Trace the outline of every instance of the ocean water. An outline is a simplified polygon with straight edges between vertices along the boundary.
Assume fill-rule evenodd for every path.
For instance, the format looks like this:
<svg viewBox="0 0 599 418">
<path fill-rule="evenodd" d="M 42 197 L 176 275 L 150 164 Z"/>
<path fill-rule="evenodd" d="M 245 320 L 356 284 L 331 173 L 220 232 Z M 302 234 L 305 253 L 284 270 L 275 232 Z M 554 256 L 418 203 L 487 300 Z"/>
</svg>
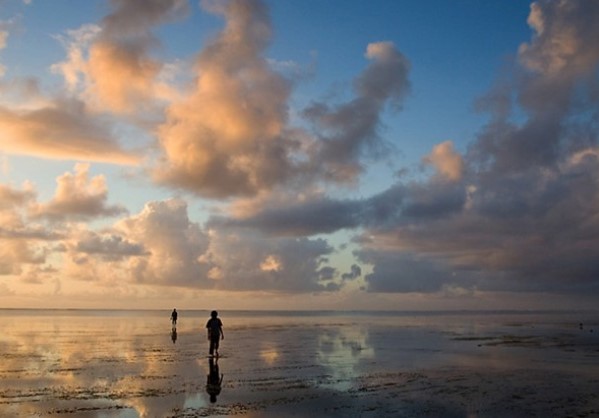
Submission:
<svg viewBox="0 0 599 418">
<path fill-rule="evenodd" d="M 599 406 L 592 396 L 599 392 L 599 312 L 429 312 L 221 311 L 225 337 L 222 341 L 218 360 L 209 359 L 205 326 L 209 311 L 180 311 L 176 330 L 172 328 L 168 311 L 51 310 L 0 310 L 0 416 L 139 417 L 245 416 L 249 417 L 324 416 L 521 416 L 549 412 L 599 417 Z"/>
</svg>

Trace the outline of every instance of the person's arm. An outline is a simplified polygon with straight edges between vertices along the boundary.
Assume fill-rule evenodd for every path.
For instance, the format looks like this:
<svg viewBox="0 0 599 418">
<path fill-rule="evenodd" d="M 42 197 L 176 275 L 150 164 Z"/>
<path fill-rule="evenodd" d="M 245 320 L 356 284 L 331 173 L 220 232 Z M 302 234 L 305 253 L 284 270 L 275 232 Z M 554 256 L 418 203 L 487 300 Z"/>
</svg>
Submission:
<svg viewBox="0 0 599 418">
<path fill-rule="evenodd" d="M 221 339 L 224 340 L 224 332 L 222 326 L 220 326 L 220 329 Z"/>
</svg>

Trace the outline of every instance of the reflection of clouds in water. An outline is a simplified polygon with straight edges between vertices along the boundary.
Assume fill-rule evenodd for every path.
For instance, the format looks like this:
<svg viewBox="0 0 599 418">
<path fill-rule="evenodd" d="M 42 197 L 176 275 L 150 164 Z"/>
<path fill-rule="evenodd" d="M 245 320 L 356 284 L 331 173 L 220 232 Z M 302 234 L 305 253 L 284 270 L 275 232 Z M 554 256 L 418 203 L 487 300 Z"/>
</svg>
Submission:
<svg viewBox="0 0 599 418">
<path fill-rule="evenodd" d="M 0 317 L 0 349 L 3 354 L 3 360 L 0 364 L 0 401 L 10 399 L 5 411 L 13 416 L 46 415 L 49 410 L 55 410 L 58 404 L 48 404 L 44 399 L 60 398 L 60 408 L 76 411 L 84 405 L 86 409 L 97 409 L 97 415 L 90 411 L 90 417 L 101 416 L 111 410 L 110 417 L 148 417 L 166 414 L 176 407 L 185 405 L 188 392 L 197 393 L 203 390 L 205 375 L 201 373 L 202 368 L 186 355 L 198 352 L 189 348 L 196 345 L 189 337 L 182 345 L 173 346 L 168 332 L 148 318 L 72 317 L 31 317 L 26 316 Z M 197 382 L 197 391 L 195 386 L 184 382 Z"/>
<path fill-rule="evenodd" d="M 268 365 L 270 366 L 274 364 L 279 359 L 280 355 L 278 349 L 274 346 L 267 346 L 269 347 L 264 347 L 260 350 L 259 354 L 261 359 Z"/>
<path fill-rule="evenodd" d="M 351 384 L 351 379 L 361 374 L 360 363 L 367 359 L 371 359 L 375 357 L 375 352 L 373 348 L 368 345 L 368 331 L 361 327 L 344 327 L 337 329 L 328 329 L 320 333 L 317 340 L 317 361 L 330 372 L 336 388 L 340 390 L 346 390 L 350 388 Z"/>
</svg>

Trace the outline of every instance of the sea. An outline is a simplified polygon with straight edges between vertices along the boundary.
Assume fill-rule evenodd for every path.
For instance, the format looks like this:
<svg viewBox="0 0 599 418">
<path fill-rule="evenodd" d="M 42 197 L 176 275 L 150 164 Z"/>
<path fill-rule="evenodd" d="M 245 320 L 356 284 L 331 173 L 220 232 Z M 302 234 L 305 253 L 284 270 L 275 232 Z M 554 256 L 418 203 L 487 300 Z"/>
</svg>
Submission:
<svg viewBox="0 0 599 418">
<path fill-rule="evenodd" d="M 591 399 L 599 390 L 599 311 L 219 311 L 224 333 L 217 358 L 209 357 L 206 327 L 210 312 L 205 310 L 180 310 L 176 326 L 170 323 L 171 310 L 88 310 L 0 309 L 0 417 L 49 416 L 108 418 L 222 416 L 270 417 L 419 416 L 477 417 L 488 416 L 521 416 L 549 412 L 599 417 L 599 404 Z M 566 397 L 560 409 L 543 397 L 549 392 L 553 398 Z M 506 409 L 506 397 L 514 409 Z"/>
</svg>

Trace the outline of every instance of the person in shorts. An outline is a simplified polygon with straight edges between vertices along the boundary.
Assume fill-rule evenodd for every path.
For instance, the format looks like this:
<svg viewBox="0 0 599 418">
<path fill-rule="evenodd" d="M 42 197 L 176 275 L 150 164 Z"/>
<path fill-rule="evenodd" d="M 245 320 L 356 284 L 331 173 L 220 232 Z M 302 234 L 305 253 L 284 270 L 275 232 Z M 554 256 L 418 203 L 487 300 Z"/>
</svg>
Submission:
<svg viewBox="0 0 599 418">
<path fill-rule="evenodd" d="M 210 341 L 209 350 L 209 356 L 213 357 L 215 354 L 217 358 L 219 354 L 218 352 L 220 339 L 224 339 L 224 333 L 222 327 L 222 322 L 218 316 L 218 311 L 211 311 L 211 317 L 206 324 L 208 341 Z"/>
</svg>

